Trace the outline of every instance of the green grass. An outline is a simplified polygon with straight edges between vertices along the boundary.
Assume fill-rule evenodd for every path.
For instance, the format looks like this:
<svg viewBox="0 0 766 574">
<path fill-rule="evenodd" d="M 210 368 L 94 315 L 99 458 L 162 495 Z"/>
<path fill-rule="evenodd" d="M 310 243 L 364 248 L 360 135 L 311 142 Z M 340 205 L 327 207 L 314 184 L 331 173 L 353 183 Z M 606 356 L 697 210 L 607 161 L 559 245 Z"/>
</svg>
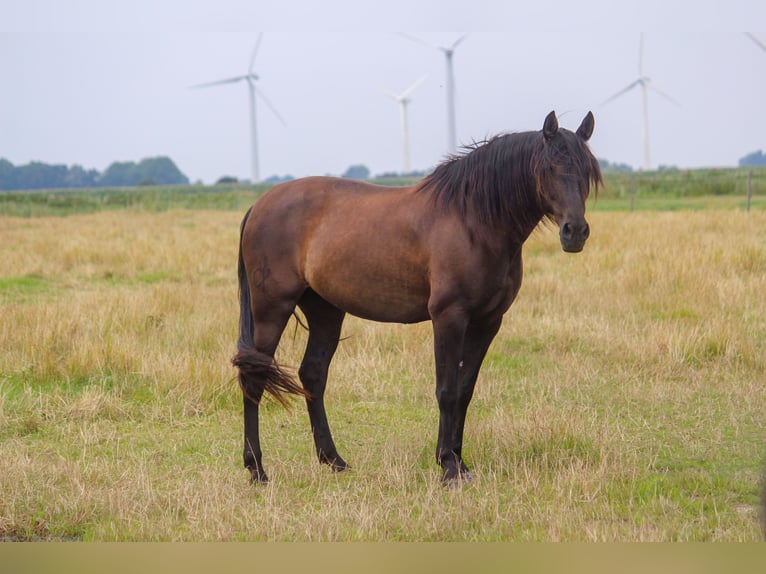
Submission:
<svg viewBox="0 0 766 574">
<path fill-rule="evenodd" d="M 163 211 L 171 209 L 204 209 L 245 211 L 268 186 L 228 186 L 201 186 L 137 187 L 134 188 L 59 190 L 13 192 L 0 192 L 0 215 L 23 217 L 62 216 L 113 210 Z"/>
<path fill-rule="evenodd" d="M 0 277 L 0 300 L 18 300 L 32 297 L 43 294 L 49 291 L 50 284 L 48 280 L 43 277 L 35 275 L 28 275 L 17 277 Z"/>
<path fill-rule="evenodd" d="M 637 195 L 633 202 L 633 211 L 716 211 L 729 210 L 746 211 L 747 203 L 744 196 L 732 195 L 719 196 L 719 195 L 683 197 L 678 197 L 659 195 L 649 195 L 645 196 Z M 629 197 L 602 196 L 598 198 L 589 200 L 587 208 L 591 211 L 631 211 L 631 201 Z M 751 198 L 750 210 L 766 210 L 766 194 Z"/>
</svg>

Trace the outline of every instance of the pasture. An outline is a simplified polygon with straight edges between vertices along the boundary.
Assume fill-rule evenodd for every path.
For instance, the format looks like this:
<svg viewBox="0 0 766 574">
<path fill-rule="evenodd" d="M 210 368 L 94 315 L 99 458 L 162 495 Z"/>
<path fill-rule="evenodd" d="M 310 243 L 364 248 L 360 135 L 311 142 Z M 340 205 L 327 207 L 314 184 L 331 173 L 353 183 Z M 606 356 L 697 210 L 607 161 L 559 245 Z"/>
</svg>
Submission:
<svg viewBox="0 0 766 574">
<path fill-rule="evenodd" d="M 261 433 L 271 484 L 252 488 L 241 462 L 241 396 L 230 361 L 237 335 L 236 249 L 244 201 L 241 194 L 226 200 L 225 211 L 197 204 L 144 209 L 140 205 L 57 217 L 0 215 L 0 540 L 193 540 L 346 541 L 387 540 L 496 541 L 751 541 L 760 539 L 758 503 L 764 465 L 766 308 L 766 215 L 761 203 L 746 214 L 728 197 L 688 200 L 694 209 L 624 211 L 625 199 L 607 197 L 588 202 L 592 236 L 581 255 L 562 254 L 556 229 L 542 227 L 526 242 L 524 284 L 486 358 L 466 422 L 465 456 L 477 479 L 458 492 L 443 489 L 433 457 L 437 427 L 431 325 L 386 325 L 347 318 L 325 398 L 337 445 L 354 470 L 336 475 L 316 462 L 305 406 L 297 401 L 289 411 L 267 398 L 263 404 Z M 284 334 L 277 359 L 289 367 L 299 364 L 307 335 L 293 320 Z"/>
</svg>

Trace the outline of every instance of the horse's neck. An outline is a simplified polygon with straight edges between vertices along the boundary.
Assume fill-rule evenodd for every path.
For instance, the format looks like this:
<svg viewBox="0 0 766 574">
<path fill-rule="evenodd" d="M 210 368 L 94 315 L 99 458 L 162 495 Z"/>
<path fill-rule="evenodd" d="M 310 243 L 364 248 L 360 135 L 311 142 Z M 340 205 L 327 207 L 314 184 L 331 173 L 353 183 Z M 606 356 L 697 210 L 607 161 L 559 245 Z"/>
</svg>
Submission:
<svg viewBox="0 0 766 574">
<path fill-rule="evenodd" d="M 523 182 L 524 189 L 507 189 L 502 191 L 514 199 L 508 205 L 502 225 L 505 230 L 510 242 L 519 246 L 525 242 L 542 220 L 544 215 L 540 205 L 533 177 L 531 175 Z"/>
</svg>

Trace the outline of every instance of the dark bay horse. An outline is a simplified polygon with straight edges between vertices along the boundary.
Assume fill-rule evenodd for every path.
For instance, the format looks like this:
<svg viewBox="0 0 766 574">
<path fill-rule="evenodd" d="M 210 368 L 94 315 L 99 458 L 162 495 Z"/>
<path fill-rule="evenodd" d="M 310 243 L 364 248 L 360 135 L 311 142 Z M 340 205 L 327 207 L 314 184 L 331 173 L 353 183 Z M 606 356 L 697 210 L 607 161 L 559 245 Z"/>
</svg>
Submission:
<svg viewBox="0 0 766 574">
<path fill-rule="evenodd" d="M 240 325 L 237 355 L 233 356 L 244 398 L 244 463 L 254 482 L 266 482 L 259 436 L 259 404 L 265 390 L 284 403 L 286 393 L 305 396 L 318 459 L 338 472 L 348 467 L 333 442 L 323 400 L 329 365 L 337 346 L 345 313 L 381 322 L 413 323 L 430 320 L 433 324 L 437 399 L 440 413 L 436 458 L 445 484 L 454 485 L 472 478 L 462 456 L 464 422 L 482 361 L 522 283 L 522 244 L 544 217 L 559 225 L 561 246 L 565 252 L 581 252 L 590 232 L 584 208 L 590 189 L 602 183 L 599 165 L 586 144 L 594 129 L 594 116 L 589 112 L 575 133 L 560 127 L 553 111 L 545 119 L 542 131 L 501 135 L 448 159 L 415 186 L 394 188 L 323 176 L 301 179 L 275 186 L 252 206 L 242 222 L 239 257 Z M 296 306 L 303 312 L 309 332 L 307 348 L 298 372 L 301 385 L 275 362 L 274 355 L 282 333 Z"/>
</svg>

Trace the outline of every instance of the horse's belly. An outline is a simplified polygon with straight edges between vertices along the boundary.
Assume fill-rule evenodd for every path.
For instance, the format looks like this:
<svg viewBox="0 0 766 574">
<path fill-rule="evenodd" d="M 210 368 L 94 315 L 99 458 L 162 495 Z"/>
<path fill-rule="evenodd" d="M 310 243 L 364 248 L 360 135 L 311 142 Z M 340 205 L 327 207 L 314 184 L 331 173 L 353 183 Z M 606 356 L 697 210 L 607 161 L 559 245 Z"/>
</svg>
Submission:
<svg viewBox="0 0 766 574">
<path fill-rule="evenodd" d="M 367 298 L 363 300 L 341 300 L 333 301 L 329 299 L 334 305 L 355 316 L 370 320 L 382 322 L 413 323 L 429 320 L 427 305 L 420 302 L 394 297 L 389 294 L 386 298 Z"/>
<path fill-rule="evenodd" d="M 419 273 L 390 267 L 365 265 L 354 268 L 346 265 L 338 264 L 306 276 L 310 287 L 322 297 L 337 307 L 353 315 L 366 319 L 384 322 L 415 323 L 429 319 L 428 308 L 429 287 L 426 278 Z"/>
</svg>

